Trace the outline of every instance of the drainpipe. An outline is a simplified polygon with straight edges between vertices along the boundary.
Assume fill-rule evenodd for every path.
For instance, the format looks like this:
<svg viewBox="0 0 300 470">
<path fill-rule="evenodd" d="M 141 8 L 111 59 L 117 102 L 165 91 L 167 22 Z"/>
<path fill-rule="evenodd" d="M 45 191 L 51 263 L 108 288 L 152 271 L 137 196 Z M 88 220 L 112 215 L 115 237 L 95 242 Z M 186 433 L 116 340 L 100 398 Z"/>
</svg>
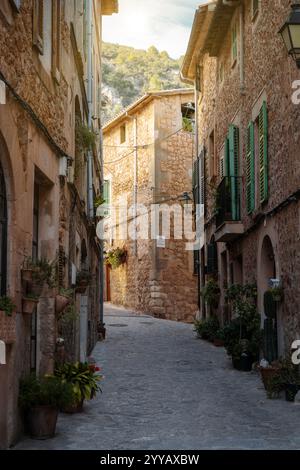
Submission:
<svg viewBox="0 0 300 470">
<path fill-rule="evenodd" d="M 93 49 L 93 0 L 88 0 L 87 5 L 87 31 L 88 47 L 87 70 L 87 87 L 88 109 L 88 126 L 92 131 L 93 93 L 93 72 L 92 67 L 93 63 L 92 59 Z M 91 220 L 94 216 L 93 193 L 93 152 L 91 149 L 88 151 L 87 166 L 87 171 L 88 203 L 88 215 Z"/>
<path fill-rule="evenodd" d="M 138 178 L 138 157 L 137 136 L 137 118 L 135 115 L 133 122 L 134 147 L 134 172 L 133 193 L 134 215 L 133 213 L 134 221 L 135 232 L 134 249 L 134 254 L 136 257 L 137 253 L 137 238 L 136 240 L 137 232 L 137 200 Z"/>
<path fill-rule="evenodd" d="M 199 254 L 197 274 L 197 288 L 198 304 L 199 312 L 201 312 L 201 262 L 200 231 L 201 215 L 200 208 L 200 204 L 196 211 L 196 221 L 198 217 L 197 223 L 199 227 L 196 227 L 196 232 L 199 238 Z M 195 83 L 195 142 L 196 160 L 199 156 L 199 126 L 198 122 L 199 114 L 199 93 L 196 84 L 197 80 Z M 200 186 L 201 180 L 201 163 L 199 166 L 199 181 L 197 182 L 198 192 L 198 198 L 199 204 L 201 201 L 201 190 Z"/>
</svg>

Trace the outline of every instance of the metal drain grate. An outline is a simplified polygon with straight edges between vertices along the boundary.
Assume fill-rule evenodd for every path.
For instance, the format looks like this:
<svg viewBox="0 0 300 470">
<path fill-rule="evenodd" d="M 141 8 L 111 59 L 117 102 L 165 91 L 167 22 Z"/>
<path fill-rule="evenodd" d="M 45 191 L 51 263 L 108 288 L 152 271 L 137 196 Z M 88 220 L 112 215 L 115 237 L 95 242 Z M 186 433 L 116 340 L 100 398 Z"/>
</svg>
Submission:
<svg viewBox="0 0 300 470">
<path fill-rule="evenodd" d="M 125 324 L 110 324 L 107 326 L 114 327 L 126 327 L 129 325 Z"/>
</svg>

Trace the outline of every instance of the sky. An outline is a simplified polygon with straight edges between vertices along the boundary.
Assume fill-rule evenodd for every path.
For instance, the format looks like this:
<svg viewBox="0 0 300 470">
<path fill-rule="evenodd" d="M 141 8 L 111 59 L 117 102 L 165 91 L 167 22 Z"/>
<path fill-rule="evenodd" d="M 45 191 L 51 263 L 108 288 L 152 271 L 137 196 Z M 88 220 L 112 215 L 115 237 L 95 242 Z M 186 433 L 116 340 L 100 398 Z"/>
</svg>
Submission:
<svg viewBox="0 0 300 470">
<path fill-rule="evenodd" d="M 177 59 L 186 52 L 188 42 L 194 17 L 195 11 L 199 4 L 208 2 L 206 0 L 119 0 L 119 13 L 111 16 L 104 16 L 103 21 L 103 41 L 130 46 L 140 49 L 146 49 L 153 45 L 160 51 L 166 50 L 171 57 Z"/>
</svg>

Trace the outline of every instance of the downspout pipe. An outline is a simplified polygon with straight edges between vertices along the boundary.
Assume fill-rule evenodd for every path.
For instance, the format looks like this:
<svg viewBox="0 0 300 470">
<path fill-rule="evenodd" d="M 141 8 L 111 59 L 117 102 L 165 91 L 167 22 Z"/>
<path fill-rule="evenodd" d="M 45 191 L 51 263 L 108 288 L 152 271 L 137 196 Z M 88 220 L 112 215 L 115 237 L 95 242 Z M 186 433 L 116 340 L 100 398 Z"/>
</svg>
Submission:
<svg viewBox="0 0 300 470">
<path fill-rule="evenodd" d="M 137 117 L 135 116 L 133 121 L 134 131 L 133 130 L 134 138 L 134 175 L 133 190 L 134 218 L 135 237 L 134 242 L 134 254 L 136 257 L 137 253 L 137 202 L 138 180 L 138 157 L 137 136 Z"/>
<path fill-rule="evenodd" d="M 93 0 L 87 0 L 87 45 L 88 49 L 87 66 L 87 87 L 88 109 L 88 126 L 91 131 L 93 128 L 92 122 L 93 104 L 93 69 L 92 71 L 93 63 Z M 88 215 L 90 219 L 94 218 L 93 190 L 93 150 L 89 149 L 88 153 L 87 164 L 87 173 L 88 205 Z"/>
</svg>

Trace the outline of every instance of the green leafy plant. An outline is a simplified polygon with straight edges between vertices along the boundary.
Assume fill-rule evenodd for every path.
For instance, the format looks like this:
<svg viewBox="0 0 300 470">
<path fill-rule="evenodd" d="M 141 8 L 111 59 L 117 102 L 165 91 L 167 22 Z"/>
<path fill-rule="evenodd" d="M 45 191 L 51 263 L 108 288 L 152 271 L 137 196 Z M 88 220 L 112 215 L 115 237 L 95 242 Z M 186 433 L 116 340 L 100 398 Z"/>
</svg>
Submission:
<svg viewBox="0 0 300 470">
<path fill-rule="evenodd" d="M 270 288 L 267 292 L 269 292 L 272 296 L 274 302 L 280 302 L 283 298 L 283 291 L 282 287 L 272 287 L 274 288 Z"/>
<path fill-rule="evenodd" d="M 62 288 L 62 286 L 59 290 L 59 294 L 68 298 L 72 299 L 74 296 L 74 289 L 70 288 L 69 289 L 67 288 Z"/>
<path fill-rule="evenodd" d="M 94 207 L 97 208 L 105 203 L 106 201 L 101 195 L 97 195 L 94 200 Z"/>
<path fill-rule="evenodd" d="M 113 249 L 110 249 L 106 254 L 105 263 L 109 265 L 114 269 L 118 268 L 120 266 L 126 262 L 126 258 L 127 252 L 124 248 L 117 248 Z"/>
<path fill-rule="evenodd" d="M 186 117 L 183 117 L 182 120 L 182 127 L 184 131 L 192 133 L 194 129 L 193 128 L 193 124 L 192 120 Z"/>
<path fill-rule="evenodd" d="M 76 130 L 75 135 L 77 148 L 78 148 L 83 152 L 85 153 L 86 151 L 90 150 L 95 146 L 97 137 L 97 133 L 95 132 L 91 129 L 78 118 L 76 120 Z"/>
<path fill-rule="evenodd" d="M 13 302 L 11 298 L 6 296 L 2 296 L 1 298 L 0 296 L 0 311 L 5 311 L 3 312 L 7 315 L 5 316 L 12 316 L 12 313 L 16 310 L 16 306 Z"/>
<path fill-rule="evenodd" d="M 194 331 L 196 331 L 199 337 L 206 340 L 213 341 L 220 327 L 217 317 L 213 316 L 209 318 L 204 320 L 196 320 L 194 324 Z"/>
<path fill-rule="evenodd" d="M 24 296 L 24 299 L 37 301 L 39 300 L 39 296 L 33 293 L 30 292 L 28 293 Z"/>
<path fill-rule="evenodd" d="M 92 279 L 92 275 L 89 270 L 83 269 L 77 273 L 76 280 L 76 284 L 84 284 L 88 285 L 91 283 Z"/>
<path fill-rule="evenodd" d="M 204 301 L 207 305 L 215 307 L 218 305 L 220 294 L 220 289 L 218 284 L 215 279 L 212 278 L 207 281 L 205 285 L 201 291 L 201 294 Z"/>
<path fill-rule="evenodd" d="M 65 363 L 60 365 L 58 364 L 55 369 L 55 376 L 59 378 L 63 383 L 67 383 L 72 385 L 73 395 L 73 402 L 79 402 L 84 399 L 92 399 L 98 391 L 102 391 L 99 385 L 99 382 L 103 377 L 98 373 L 99 369 L 93 365 L 89 365 L 88 363 L 77 362 L 75 363 Z"/>
<path fill-rule="evenodd" d="M 231 302 L 235 318 L 228 324 L 224 328 L 224 342 L 228 355 L 229 355 L 236 359 L 240 358 L 243 353 L 257 359 L 262 342 L 262 333 L 260 329 L 260 316 L 257 311 L 256 304 L 256 298 L 257 292 L 256 285 L 252 284 L 240 285 L 236 284 L 228 287 L 226 294 L 226 299 Z"/>
<path fill-rule="evenodd" d="M 72 403 L 73 397 L 73 390 L 70 384 L 64 382 L 59 378 L 52 376 L 46 376 L 39 378 L 34 375 L 30 375 L 30 376 L 20 381 L 19 404 L 24 411 L 36 406 L 52 406 L 58 408 Z"/>
<path fill-rule="evenodd" d="M 33 282 L 39 285 L 43 285 L 46 281 L 49 287 L 54 287 L 56 279 L 55 278 L 55 263 L 50 261 L 45 258 L 42 258 L 34 260 L 29 257 L 24 260 L 23 267 L 25 269 L 30 269 L 33 271 L 32 278 Z"/>
<path fill-rule="evenodd" d="M 269 386 L 267 393 L 268 398 L 276 398 L 281 391 L 285 391 L 287 396 L 287 401 L 293 401 L 296 394 L 300 389 L 300 378 L 299 371 L 298 367 L 291 362 L 290 358 L 286 359 L 282 359 L 278 361 L 278 370 L 275 376 L 271 378 Z"/>
</svg>

